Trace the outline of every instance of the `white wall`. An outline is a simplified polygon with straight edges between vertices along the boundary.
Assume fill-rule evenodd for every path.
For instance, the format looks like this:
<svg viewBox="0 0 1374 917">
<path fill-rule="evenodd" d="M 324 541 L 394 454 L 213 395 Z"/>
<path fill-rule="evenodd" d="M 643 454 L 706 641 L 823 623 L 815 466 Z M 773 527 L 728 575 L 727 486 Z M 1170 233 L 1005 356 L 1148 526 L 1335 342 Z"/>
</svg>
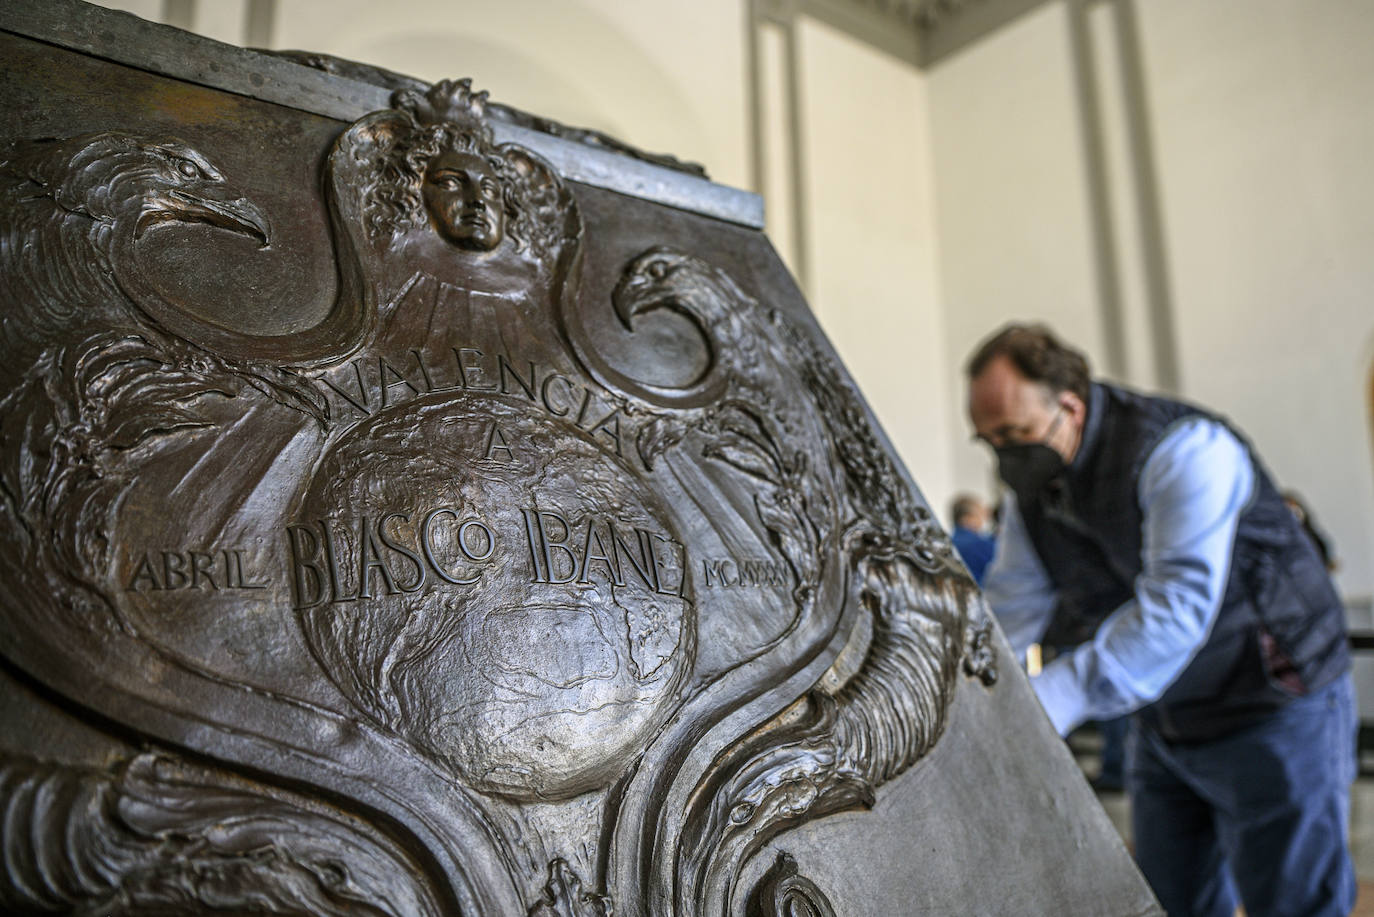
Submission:
<svg viewBox="0 0 1374 917">
<path fill-rule="evenodd" d="M 952 426 L 952 368 L 947 365 L 936 268 L 929 124 L 925 116 L 925 77 L 904 65 L 820 23 L 802 19 L 797 30 L 803 68 L 801 86 L 806 206 L 808 213 L 807 257 L 811 306 L 931 505 L 940 513 L 952 490 L 950 455 L 942 434 Z"/>
<path fill-rule="evenodd" d="M 425 79 L 473 76 L 476 87 L 489 89 L 494 99 L 575 125 L 603 130 L 634 145 L 703 163 L 716 181 L 742 187 L 748 180 L 745 62 L 743 52 L 745 16 L 740 0 L 695 0 L 691 3 L 644 3 L 633 0 L 503 0 L 497 3 L 474 0 L 410 0 L 381 4 L 368 0 L 331 0 L 330 4 L 279 2 L 275 46 L 317 50 L 382 66 Z"/>
<path fill-rule="evenodd" d="M 1137 0 L 1149 127 L 1153 145 L 1182 393 L 1232 417 L 1251 437 L 1281 484 L 1301 491 L 1343 558 L 1338 584 L 1349 597 L 1374 593 L 1374 472 L 1368 400 L 1374 345 L 1374 180 L 1368 165 L 1374 137 L 1374 3 L 1339 0 Z M 1074 88 L 1066 4 L 1053 2 L 933 69 L 929 84 L 948 360 L 956 367 L 980 336 L 1011 317 L 1045 319 L 1101 362 L 1103 346 L 1084 167 L 1082 123 Z M 1144 339 L 1151 327 L 1141 314 L 1143 251 L 1137 224 L 1114 25 L 1109 3 L 1093 11 L 1092 31 L 1123 316 L 1129 334 L 1126 378 L 1146 388 L 1155 382 Z M 948 433 L 959 486 L 986 487 L 988 461 L 964 444 L 965 426 L 957 421 Z"/>
<path fill-rule="evenodd" d="M 641 148 L 704 164 L 715 181 L 743 188 L 749 182 L 744 44 L 746 16 L 743 0 L 694 0 L 690 3 L 625 0 L 397 0 L 279 0 L 273 25 L 273 48 L 317 51 L 372 64 L 426 80 L 472 76 L 476 88 L 490 90 L 493 99 L 573 125 L 601 130 Z M 194 5 L 194 31 L 228 43 L 244 44 L 247 0 L 199 0 Z M 100 4 L 158 21 L 163 8 L 162 0 L 96 0 Z"/>
<path fill-rule="evenodd" d="M 1228 413 L 1252 436 L 1281 484 L 1299 489 L 1333 540 L 1343 565 L 1337 579 L 1349 596 L 1374 593 L 1374 466 L 1369 427 L 1369 374 L 1374 363 L 1374 101 L 1374 3 L 1333 0 L 1154 0 L 1140 4 L 1142 41 L 1150 88 L 1186 393 Z"/>
<path fill-rule="evenodd" d="M 160 21 L 160 17 L 163 7 L 163 0 L 98 0 L 97 5 L 126 12 L 153 21 Z"/>
<path fill-rule="evenodd" d="M 948 413 L 952 420 L 945 430 L 955 486 L 991 497 L 995 478 L 986 448 L 972 444 L 965 415 L 962 370 L 967 356 L 983 337 L 1010 320 L 1045 320 L 1096 358 L 1102 350 L 1082 154 L 1063 7 L 1052 3 L 934 68 L 927 79 L 937 207 L 938 265 L 944 311 L 946 361 L 951 379 Z"/>
</svg>

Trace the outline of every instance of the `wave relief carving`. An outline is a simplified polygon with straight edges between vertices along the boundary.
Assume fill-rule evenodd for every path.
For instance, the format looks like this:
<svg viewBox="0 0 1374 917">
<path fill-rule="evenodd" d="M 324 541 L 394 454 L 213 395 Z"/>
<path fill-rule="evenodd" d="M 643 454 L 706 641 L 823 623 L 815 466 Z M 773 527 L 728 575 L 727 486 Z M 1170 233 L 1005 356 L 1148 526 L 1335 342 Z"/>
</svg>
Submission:
<svg viewBox="0 0 1374 917">
<path fill-rule="evenodd" d="M 7 882 L 0 884 L 0 903 L 8 914 L 58 913 L 128 917 L 149 913 L 247 912 L 298 917 L 443 917 L 443 907 L 413 880 L 415 863 L 368 825 L 248 783 L 156 754 L 143 754 L 104 770 L 59 766 L 31 759 L 9 758 L 0 762 L 0 839 L 7 868 Z"/>
<path fill-rule="evenodd" d="M 876 790 L 928 754 L 943 733 L 960 672 L 990 685 L 996 678 L 995 659 L 989 648 L 990 620 L 928 510 L 920 504 L 877 437 L 861 400 L 831 358 L 781 313 L 758 305 L 723 271 L 686 252 L 659 246 L 630 261 L 615 290 L 613 304 L 625 328 L 658 309 L 689 317 L 709 354 L 707 371 L 675 393 L 636 384 L 603 365 L 588 346 L 582 353 L 591 370 L 651 414 L 637 443 L 646 466 L 696 441 L 705 460 L 720 462 L 755 480 L 757 517 L 792 571 L 799 618 L 810 613 L 823 567 L 822 545 L 838 539 L 850 603 L 858 607 L 869 638 L 856 672 L 828 679 L 717 758 L 692 795 L 675 850 L 647 853 L 652 862 L 671 856 L 672 867 L 650 866 L 645 874 L 672 878 L 654 893 L 671 897 L 678 914 L 733 914 L 741 869 L 767 842 L 793 826 L 831 813 L 874 804 Z M 826 429 L 824 447 L 792 441 L 787 384 L 794 379 Z M 833 527 L 837 507 L 844 531 Z"/>
</svg>

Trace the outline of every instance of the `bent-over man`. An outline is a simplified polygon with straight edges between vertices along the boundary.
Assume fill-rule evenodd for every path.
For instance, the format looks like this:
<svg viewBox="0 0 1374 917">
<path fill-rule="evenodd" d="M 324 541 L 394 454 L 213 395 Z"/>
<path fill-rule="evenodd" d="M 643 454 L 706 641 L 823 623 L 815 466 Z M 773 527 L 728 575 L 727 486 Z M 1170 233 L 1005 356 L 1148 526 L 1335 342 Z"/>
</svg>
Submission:
<svg viewBox="0 0 1374 917">
<path fill-rule="evenodd" d="M 1063 735 L 1081 723 L 1133 713 L 1126 774 L 1138 863 L 1169 914 L 1230 917 L 1240 901 L 1249 915 L 1347 915 L 1357 889 L 1345 839 L 1357 729 L 1344 612 L 1323 564 L 1248 442 L 1225 421 L 1199 407 L 1090 380 L 1086 359 L 1040 326 L 1011 325 L 986 340 L 969 361 L 969 415 L 977 436 L 995 450 L 1000 476 L 1011 489 L 995 558 L 984 580 L 986 595 L 1018 654 L 1033 642 L 1074 647 L 1048 664 L 1031 682 L 1054 727 Z"/>
</svg>

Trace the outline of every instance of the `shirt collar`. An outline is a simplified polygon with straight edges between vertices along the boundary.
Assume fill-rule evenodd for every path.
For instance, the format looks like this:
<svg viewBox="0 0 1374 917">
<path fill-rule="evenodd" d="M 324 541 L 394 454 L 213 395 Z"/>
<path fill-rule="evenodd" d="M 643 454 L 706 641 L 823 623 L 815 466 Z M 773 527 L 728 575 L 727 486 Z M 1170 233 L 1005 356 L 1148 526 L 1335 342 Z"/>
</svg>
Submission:
<svg viewBox="0 0 1374 917">
<path fill-rule="evenodd" d="M 1069 467 L 1072 472 L 1080 474 L 1087 466 L 1098 445 L 1105 408 L 1106 395 L 1101 385 L 1097 383 L 1091 383 L 1084 426 L 1078 450 Z"/>
</svg>

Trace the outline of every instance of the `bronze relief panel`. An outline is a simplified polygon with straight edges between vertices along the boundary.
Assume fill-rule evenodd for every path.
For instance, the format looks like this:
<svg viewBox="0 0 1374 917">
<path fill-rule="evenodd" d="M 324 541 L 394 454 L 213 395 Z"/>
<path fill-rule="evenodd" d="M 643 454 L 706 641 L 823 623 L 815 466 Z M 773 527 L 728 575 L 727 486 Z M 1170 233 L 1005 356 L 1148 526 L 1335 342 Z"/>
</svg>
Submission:
<svg viewBox="0 0 1374 917">
<path fill-rule="evenodd" d="M 321 118 L 252 154 L 262 123 L 301 121 L 270 106 L 235 139 L 221 110 L 201 112 L 209 92 L 140 74 L 146 117 L 99 110 L 90 128 L 47 139 L 16 125 L 0 166 L 5 302 L 0 484 L 0 646 L 9 672 L 59 699 L 67 715 L 122 735 L 131 750 L 103 768 L 63 762 L 61 749 L 7 750 L 0 766 L 8 869 L 0 900 L 17 912 L 216 912 L 431 914 L 633 914 L 834 913 L 823 889 L 782 860 L 754 887 L 739 885 L 744 866 L 777 835 L 817 817 L 872 805 L 877 788 L 916 765 L 940 741 L 959 685 L 991 686 L 996 673 L 988 625 L 973 587 L 758 234 L 566 182 L 534 151 L 494 139 L 481 94 L 465 80 L 397 91 L 392 107 L 326 132 Z M 286 189 L 259 173 L 316 176 Z"/>
</svg>

